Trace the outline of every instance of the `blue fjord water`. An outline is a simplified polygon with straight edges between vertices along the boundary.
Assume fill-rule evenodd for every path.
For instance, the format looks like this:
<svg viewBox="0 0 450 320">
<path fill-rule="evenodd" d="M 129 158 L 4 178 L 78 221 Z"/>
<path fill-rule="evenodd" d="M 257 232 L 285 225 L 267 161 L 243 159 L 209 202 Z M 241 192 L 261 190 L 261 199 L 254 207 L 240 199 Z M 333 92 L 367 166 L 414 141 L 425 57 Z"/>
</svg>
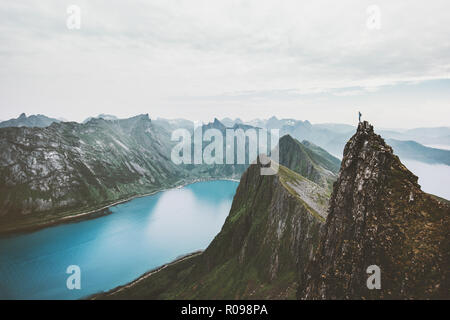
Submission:
<svg viewBox="0 0 450 320">
<path fill-rule="evenodd" d="M 221 228 L 228 214 L 238 183 L 233 181 L 210 181 L 194 183 L 179 189 L 168 190 L 111 207 L 111 214 L 90 220 L 51 227 L 31 233 L 9 236 L 0 238 L 0 299 L 77 299 L 98 292 L 108 290 L 131 281 L 151 269 L 173 260 L 181 255 L 200 249 L 206 248 Z M 68 290 L 66 283 L 68 276 L 66 270 L 69 265 L 78 265 L 81 271 L 81 289 Z"/>
</svg>

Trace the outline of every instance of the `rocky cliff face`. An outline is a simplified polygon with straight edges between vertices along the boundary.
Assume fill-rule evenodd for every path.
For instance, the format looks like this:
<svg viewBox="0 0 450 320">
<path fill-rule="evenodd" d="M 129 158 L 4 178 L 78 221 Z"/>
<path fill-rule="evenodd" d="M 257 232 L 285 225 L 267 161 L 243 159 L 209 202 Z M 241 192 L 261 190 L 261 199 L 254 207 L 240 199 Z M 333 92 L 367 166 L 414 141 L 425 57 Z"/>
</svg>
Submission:
<svg viewBox="0 0 450 320">
<path fill-rule="evenodd" d="M 116 299 L 282 299 L 295 298 L 299 276 L 304 270 L 318 243 L 319 231 L 325 220 L 328 198 L 326 190 L 318 185 L 282 166 L 277 175 L 267 176 L 260 176 L 260 166 L 255 164 L 250 166 L 242 177 L 229 214 L 221 231 L 202 254 L 187 261 L 169 267 L 123 290 L 101 297 Z"/>
<path fill-rule="evenodd" d="M 202 275 L 197 289 L 191 292 L 198 298 L 256 298 L 273 299 L 292 298 L 296 289 L 298 276 L 306 268 L 306 263 L 312 256 L 318 242 L 319 230 L 325 219 L 328 199 L 324 189 L 281 165 L 278 174 L 273 176 L 261 176 L 259 166 L 253 165 L 246 171 L 241 180 L 228 217 L 221 231 L 204 253 L 193 272 Z M 212 291 L 217 287 L 218 279 L 227 290 Z M 226 273 L 227 277 L 215 278 L 219 270 Z"/>
<path fill-rule="evenodd" d="M 300 284 L 299 298 L 306 299 L 396 299 L 449 298 L 450 206 L 421 191 L 416 178 L 401 162 L 381 137 L 375 134 L 371 125 L 364 121 L 359 126 L 357 132 L 346 145 L 338 180 L 335 184 L 330 203 L 329 213 L 321 237 L 319 247 Z M 370 265 L 377 265 L 381 271 L 381 289 L 369 290 L 366 283 L 370 275 L 366 271 Z"/>
<path fill-rule="evenodd" d="M 0 145 L 2 152 L 0 156 L 0 214 L 2 228 L 27 220 L 31 223 L 45 219 L 44 215 L 55 217 L 61 214 L 89 209 L 110 203 L 116 200 L 156 190 L 174 183 L 183 176 L 181 169 L 170 161 L 170 134 L 154 126 L 146 114 L 132 118 L 113 122 L 95 118 L 86 124 L 70 123 L 55 123 L 45 128 L 5 128 L 0 130 Z"/>
<path fill-rule="evenodd" d="M 336 179 L 340 164 L 340 160 L 334 157 L 324 150 L 307 141 L 301 143 L 289 135 L 285 135 L 280 139 L 279 148 L 279 162 L 283 165 L 327 189 L 331 192 L 333 183 Z"/>
<path fill-rule="evenodd" d="M 106 206 L 117 201 L 200 179 L 234 178 L 239 179 L 248 166 L 247 164 L 187 164 L 175 165 L 171 160 L 171 151 L 176 142 L 171 141 L 171 133 L 180 127 L 193 130 L 192 123 L 160 121 L 151 121 L 147 115 L 141 115 L 129 119 L 107 120 L 101 117 L 92 119 L 84 124 L 70 122 L 56 123 L 44 128 L 13 127 L 0 129 L 0 146 L 2 150 L 0 157 L 0 232 L 32 227 L 53 222 L 62 217 L 93 210 Z M 312 174 L 307 177 L 319 182 L 325 181 L 329 174 L 316 159 L 326 160 L 331 155 L 316 153 L 312 147 L 303 146 L 301 155 L 294 156 L 299 151 L 295 148 L 288 153 L 293 156 L 286 165 L 289 167 L 303 163 L 302 167 L 309 168 Z M 225 135 L 226 127 L 215 118 L 214 122 L 203 126 L 203 132 L 210 128 L 217 129 Z M 297 140 L 283 138 L 280 146 L 287 149 L 290 140 L 295 141 L 294 145 L 301 145 Z M 248 156 L 248 145 L 246 151 L 246 160 Z M 207 146 L 205 141 L 203 148 Z"/>
</svg>

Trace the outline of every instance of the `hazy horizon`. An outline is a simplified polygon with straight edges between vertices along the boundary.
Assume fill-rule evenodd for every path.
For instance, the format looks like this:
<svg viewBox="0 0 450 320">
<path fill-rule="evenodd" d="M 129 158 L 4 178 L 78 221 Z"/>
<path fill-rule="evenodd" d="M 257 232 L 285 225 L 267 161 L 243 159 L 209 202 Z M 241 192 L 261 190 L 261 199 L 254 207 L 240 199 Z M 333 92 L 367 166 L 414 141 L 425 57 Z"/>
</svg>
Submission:
<svg viewBox="0 0 450 320">
<path fill-rule="evenodd" d="M 214 121 L 215 117 L 220 121 L 227 118 L 233 121 L 238 119 L 246 123 L 257 120 L 261 120 L 263 121 L 273 117 L 277 118 L 279 120 L 285 120 L 290 119 L 303 122 L 307 121 L 314 125 L 347 125 L 356 128 L 358 123 L 349 123 L 327 122 L 313 122 L 308 119 L 300 119 L 284 117 L 278 117 L 274 115 L 266 118 L 254 118 L 246 119 L 238 116 L 234 117 L 226 116 L 228 117 L 219 117 L 215 116 L 212 118 L 200 121 L 206 124 Z M 114 116 L 119 119 L 125 119 L 144 114 L 149 114 L 147 113 L 134 114 L 126 117 L 117 117 L 116 115 L 104 112 L 99 114 L 89 116 L 80 120 L 69 119 L 62 117 L 52 117 L 45 114 L 40 113 L 32 114 L 25 114 L 27 117 L 41 115 L 59 120 L 63 122 L 76 122 L 81 123 L 90 118 L 94 118 L 98 117 L 102 115 L 107 116 Z M 436 127 L 410 127 L 406 128 L 398 127 L 397 128 L 391 127 L 377 127 L 376 130 L 391 130 L 400 132 L 412 129 L 443 128 L 450 128 L 450 126 L 440 126 Z M 196 121 L 198 120 L 195 118 L 172 117 L 174 118 L 158 117 L 160 116 L 153 117 L 150 113 L 148 118 L 156 120 L 160 119 L 169 120 L 181 120 Z M 448 149 L 450 146 L 442 145 L 426 145 L 429 147 L 441 149 Z M 11 120 L 19 118 L 22 113 L 21 113 L 15 117 L 8 119 L 0 119 L 0 122 Z M 366 120 L 370 123 L 369 119 Z"/>
</svg>

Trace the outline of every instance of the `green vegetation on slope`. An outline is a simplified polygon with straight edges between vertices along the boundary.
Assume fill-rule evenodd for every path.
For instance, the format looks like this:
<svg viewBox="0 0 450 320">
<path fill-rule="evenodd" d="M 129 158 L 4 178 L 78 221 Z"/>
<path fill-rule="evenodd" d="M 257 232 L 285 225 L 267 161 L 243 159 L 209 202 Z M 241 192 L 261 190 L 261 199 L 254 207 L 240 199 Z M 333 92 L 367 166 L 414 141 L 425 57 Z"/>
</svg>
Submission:
<svg viewBox="0 0 450 320">
<path fill-rule="evenodd" d="M 340 161 L 321 148 L 307 141 L 301 143 L 293 138 L 289 134 L 280 138 L 279 149 L 279 161 L 281 165 L 287 167 L 303 176 L 327 189 L 331 192 L 333 183 L 336 180 L 340 165 Z"/>
<path fill-rule="evenodd" d="M 142 115 L 127 119 L 106 120 L 101 117 L 91 119 L 84 124 L 71 122 L 55 123 L 45 128 L 4 128 L 0 130 L 0 146 L 2 150 L 0 157 L 0 232 L 8 232 L 45 226 L 68 220 L 60 220 L 76 216 L 81 220 L 80 214 L 101 209 L 114 203 L 194 181 L 225 178 L 239 179 L 249 165 L 203 164 L 199 165 L 189 164 L 175 165 L 171 160 L 171 151 L 176 142 L 171 141 L 171 132 L 181 126 L 189 129 L 189 123 L 183 122 L 151 121 L 147 115 Z M 297 171 L 323 186 L 330 186 L 335 177 L 332 157 L 321 149 L 312 145 L 306 146 L 291 138 L 283 137 L 280 142 L 282 158 L 288 158 L 286 166 Z M 217 129 L 225 134 L 226 127 L 216 119 L 214 122 L 203 126 L 203 131 L 212 128 Z M 246 125 L 244 129 L 252 128 Z"/>
<path fill-rule="evenodd" d="M 171 130 L 152 122 L 147 115 L 140 115 L 133 118 L 109 121 L 99 118 L 92 119 L 85 124 L 71 123 L 55 123 L 45 128 L 0 128 L 0 146 L 2 150 L 0 157 L 0 232 L 29 228 L 55 223 L 58 219 L 101 208 L 116 202 L 198 180 L 224 178 L 239 178 L 247 166 L 219 165 L 205 165 L 195 166 L 174 164 L 171 160 L 171 151 L 175 142 L 171 141 Z"/>
<path fill-rule="evenodd" d="M 297 183 L 299 179 L 314 186 L 316 193 L 320 187 L 290 170 L 281 166 L 278 174 L 271 176 L 260 176 L 260 165 L 251 165 L 242 177 L 229 214 L 222 229 L 205 251 L 200 255 L 168 267 L 125 289 L 97 296 L 97 298 L 116 299 L 286 299 L 295 299 L 299 276 L 317 244 L 322 221 L 315 211 L 294 195 L 295 191 L 285 189 L 285 183 L 289 181 Z M 325 198 L 327 193 L 322 188 L 322 193 Z"/>
</svg>

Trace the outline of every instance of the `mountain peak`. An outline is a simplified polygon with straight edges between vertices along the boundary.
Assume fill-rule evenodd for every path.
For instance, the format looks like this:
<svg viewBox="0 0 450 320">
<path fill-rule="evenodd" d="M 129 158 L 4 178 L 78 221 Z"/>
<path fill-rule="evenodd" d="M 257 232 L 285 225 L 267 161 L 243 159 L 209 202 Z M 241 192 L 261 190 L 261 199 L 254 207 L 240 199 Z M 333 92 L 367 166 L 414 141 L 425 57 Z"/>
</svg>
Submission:
<svg viewBox="0 0 450 320">
<path fill-rule="evenodd" d="M 203 125 L 203 130 L 212 129 L 217 129 L 221 131 L 223 131 L 227 128 L 226 127 L 221 121 L 216 118 L 214 118 L 214 121 L 209 123 L 205 125 Z"/>
<path fill-rule="evenodd" d="M 286 141 L 290 141 L 295 142 L 296 140 L 289 134 L 284 135 L 282 138 L 281 136 L 280 142 L 281 140 Z"/>
<path fill-rule="evenodd" d="M 0 128 L 13 127 L 46 127 L 50 126 L 53 122 L 60 122 L 59 120 L 47 117 L 41 114 L 33 115 L 27 117 L 26 113 L 21 113 L 19 117 L 11 119 L 6 121 L 0 122 Z"/>
<path fill-rule="evenodd" d="M 361 122 L 356 133 L 346 145 L 338 180 L 334 185 L 328 216 L 318 249 L 305 276 L 305 287 L 300 287 L 299 297 L 307 299 L 420 299 L 444 297 L 448 289 L 445 279 L 448 275 L 448 265 L 444 262 L 450 248 L 449 242 L 444 240 L 449 229 L 449 218 L 450 206 L 421 191 L 417 181 L 417 177 L 408 170 L 381 137 L 374 132 L 373 126 L 366 122 Z M 369 290 L 366 283 L 368 277 L 367 268 L 373 264 L 380 268 L 382 281 L 381 290 Z"/>
<path fill-rule="evenodd" d="M 374 133 L 373 126 L 367 121 L 362 121 L 364 122 L 360 122 L 357 129 L 357 132 L 364 132 L 368 134 L 370 133 Z"/>
<path fill-rule="evenodd" d="M 360 123 L 354 136 L 349 140 L 344 149 L 344 153 L 341 170 L 346 169 L 356 164 L 374 169 L 379 166 L 386 163 L 387 160 L 394 157 L 392 148 L 388 145 L 386 143 L 383 138 L 375 133 L 372 125 L 371 125 L 366 121 Z M 398 157 L 397 160 L 399 162 Z"/>
<path fill-rule="evenodd" d="M 301 143 L 288 134 L 281 138 L 278 147 L 280 157 L 279 158 L 279 162 L 283 165 L 325 188 L 331 192 L 333 183 L 336 179 L 340 164 L 340 161 L 329 154 L 324 150 L 314 145 Z"/>
</svg>

